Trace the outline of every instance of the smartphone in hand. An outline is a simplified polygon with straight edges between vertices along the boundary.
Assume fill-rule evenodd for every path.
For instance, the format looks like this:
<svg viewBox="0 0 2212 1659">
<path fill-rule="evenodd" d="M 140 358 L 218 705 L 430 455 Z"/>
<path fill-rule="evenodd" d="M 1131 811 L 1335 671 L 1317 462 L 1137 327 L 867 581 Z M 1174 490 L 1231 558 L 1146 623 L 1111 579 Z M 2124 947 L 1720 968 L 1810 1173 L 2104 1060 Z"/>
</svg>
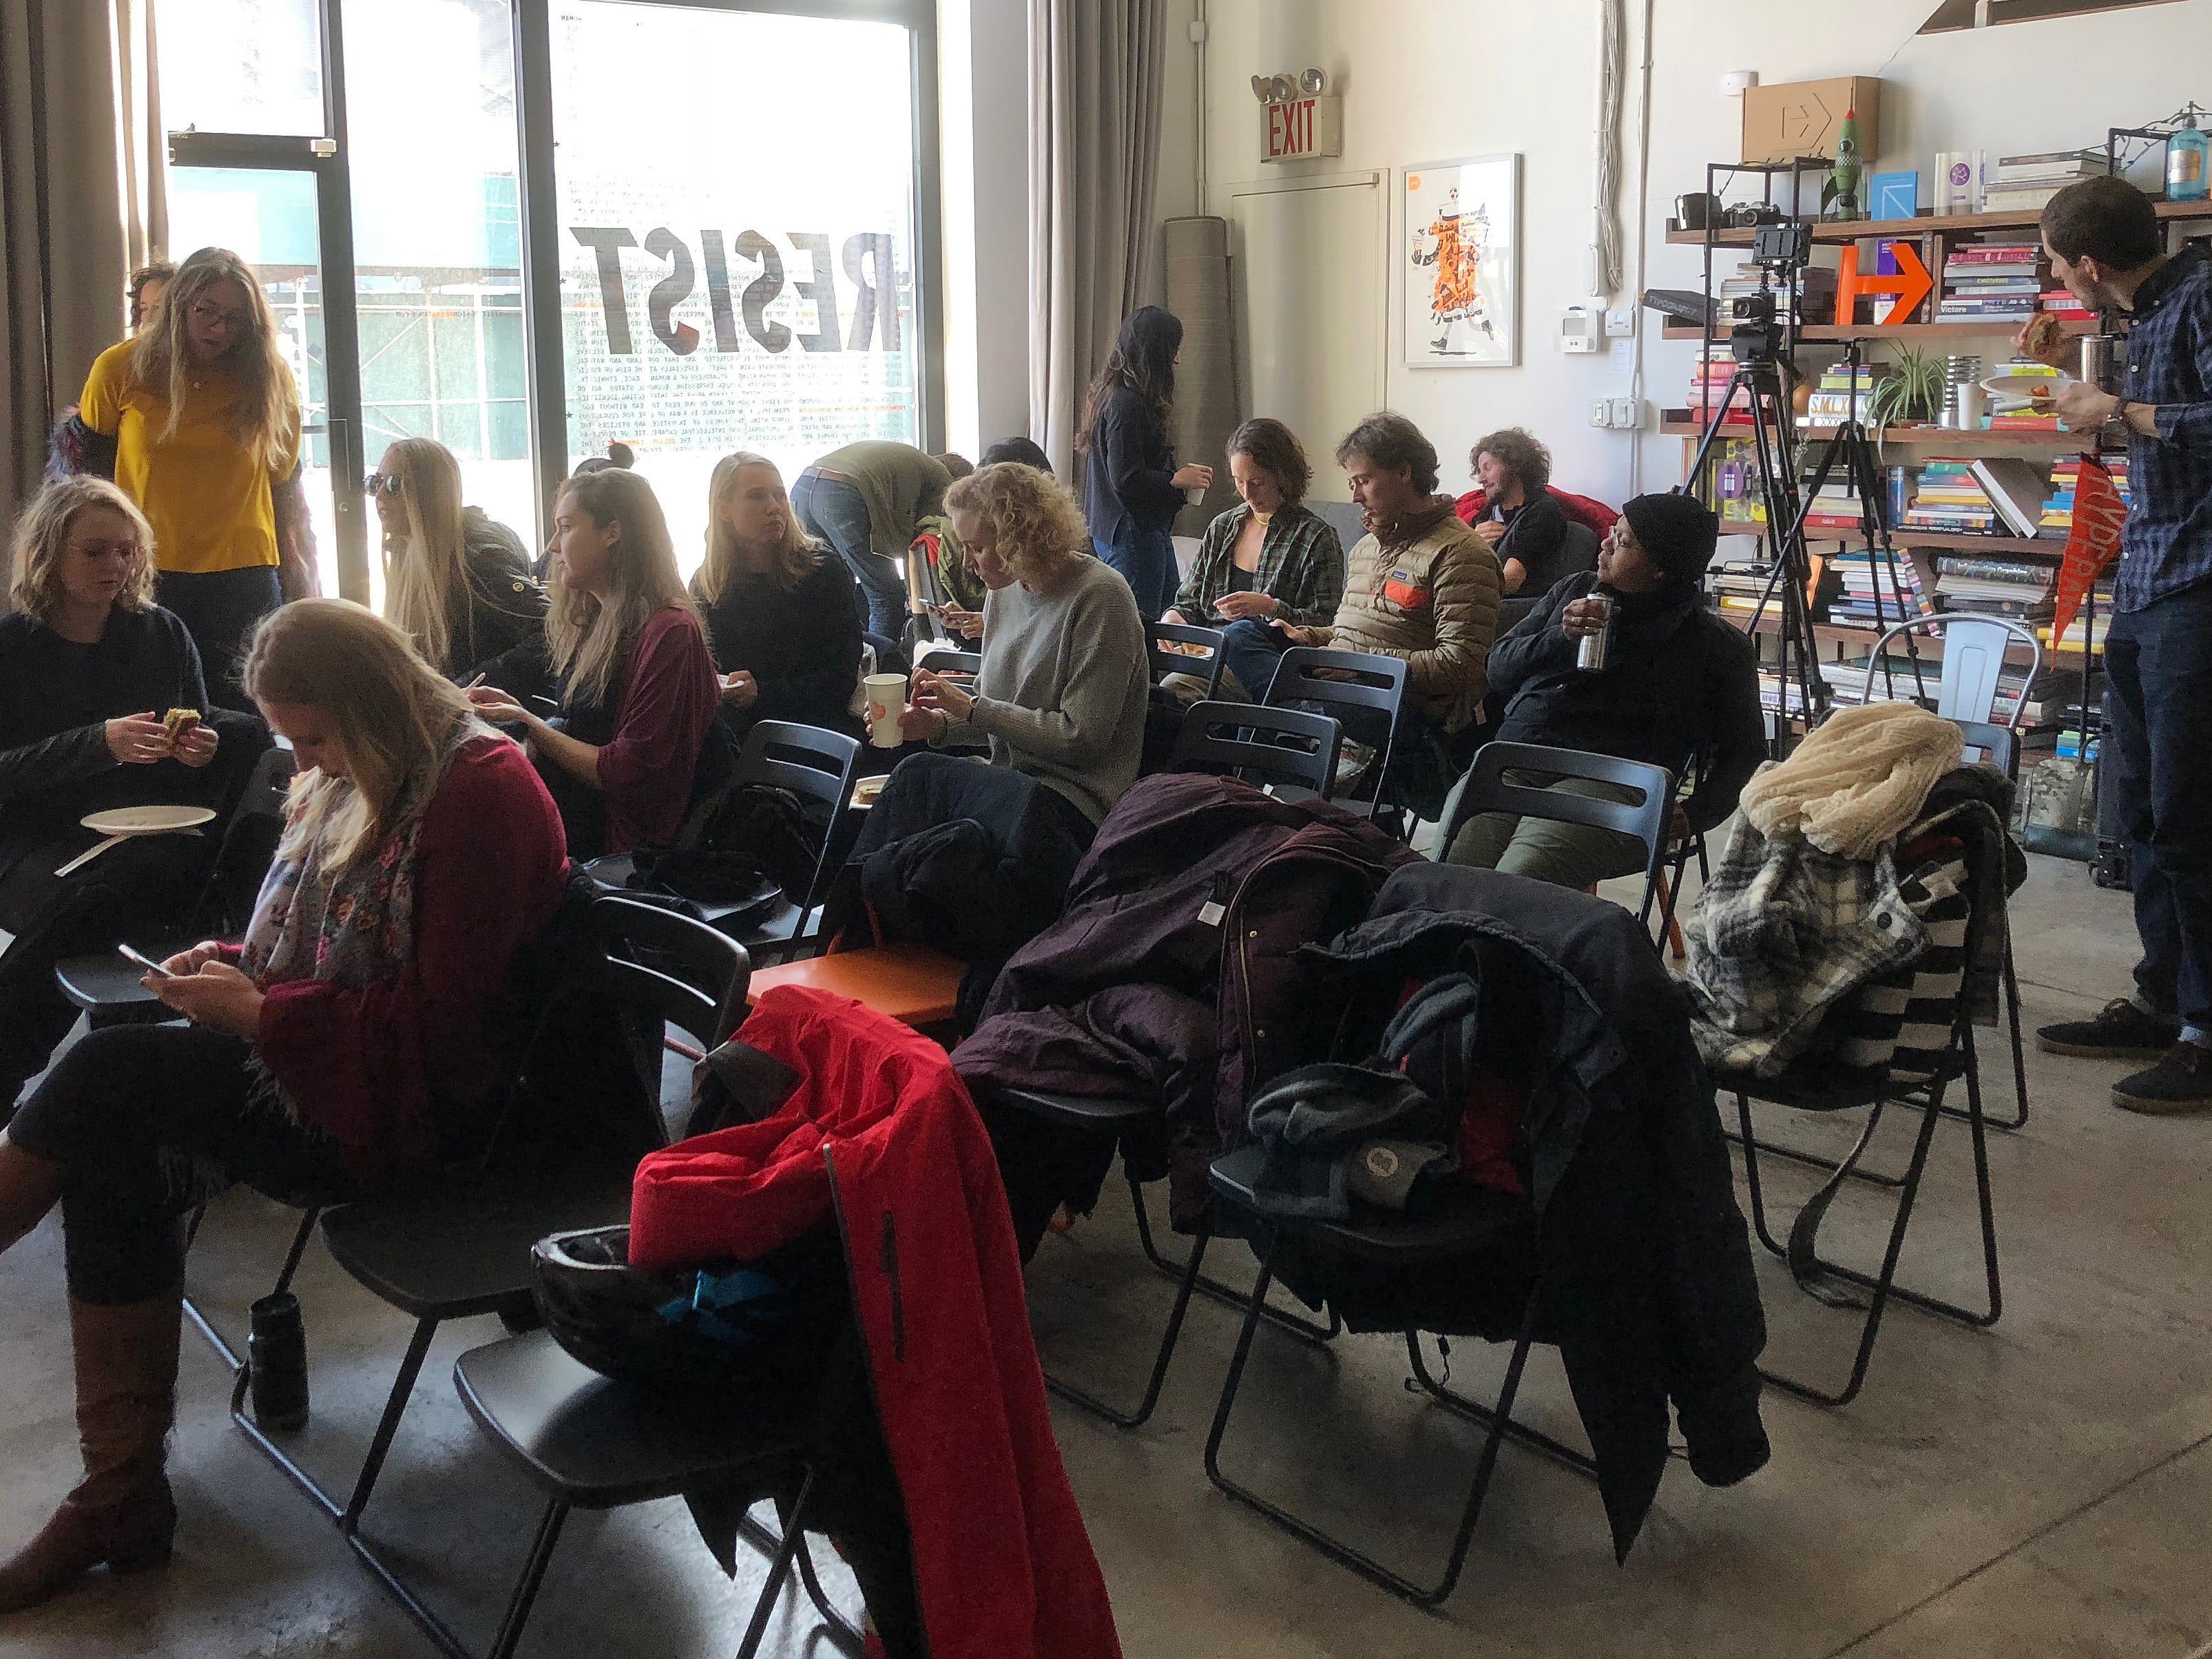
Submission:
<svg viewBox="0 0 2212 1659">
<path fill-rule="evenodd" d="M 116 948 L 119 955 L 158 979 L 175 976 L 161 964 L 128 944 L 118 944 Z"/>
</svg>

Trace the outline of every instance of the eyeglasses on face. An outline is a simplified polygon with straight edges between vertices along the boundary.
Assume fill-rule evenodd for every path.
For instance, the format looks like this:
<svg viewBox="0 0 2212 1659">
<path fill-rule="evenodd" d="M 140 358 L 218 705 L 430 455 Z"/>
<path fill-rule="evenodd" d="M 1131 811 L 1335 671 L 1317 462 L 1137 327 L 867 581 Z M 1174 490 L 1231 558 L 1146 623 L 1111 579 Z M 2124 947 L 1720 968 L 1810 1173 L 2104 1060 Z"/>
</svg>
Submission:
<svg viewBox="0 0 2212 1659">
<path fill-rule="evenodd" d="M 395 475 L 386 475 L 373 471 L 364 477 L 362 487 L 364 493 L 372 497 L 380 494 L 396 496 L 400 493 L 400 479 Z"/>
<path fill-rule="evenodd" d="M 234 333 L 245 331 L 252 325 L 251 313 L 229 310 L 206 300 L 193 301 L 189 314 L 195 323 L 206 327 L 221 326 Z"/>
</svg>

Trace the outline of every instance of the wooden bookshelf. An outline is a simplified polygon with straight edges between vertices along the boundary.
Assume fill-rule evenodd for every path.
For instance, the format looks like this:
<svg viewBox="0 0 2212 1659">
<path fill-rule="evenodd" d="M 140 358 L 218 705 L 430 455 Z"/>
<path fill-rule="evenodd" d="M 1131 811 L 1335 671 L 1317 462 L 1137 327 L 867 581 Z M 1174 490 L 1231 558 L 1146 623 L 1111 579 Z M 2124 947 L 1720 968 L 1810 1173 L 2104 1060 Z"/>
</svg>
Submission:
<svg viewBox="0 0 2212 1659">
<path fill-rule="evenodd" d="M 1874 629 L 1818 623 L 1814 626 L 1815 637 L 1821 644 L 1869 651 L 1881 635 Z M 2046 643 L 2042 649 L 2046 665 L 2055 665 L 2063 660 L 2079 661 L 2083 653 L 2079 647 L 2056 647 Z M 1916 648 L 1924 656 L 1940 661 L 1942 641 L 1939 634 L 1915 635 Z M 1770 613 L 1759 618 L 1754 632 L 1762 636 L 1778 635 L 1782 626 L 1780 617 Z M 2027 667 L 2032 660 L 2025 645 L 2015 643 L 2008 646 L 2007 662 L 2012 665 Z M 1716 613 L 1741 629 L 1741 624 L 1727 610 Z M 1890 649 L 1901 654 L 1904 649 L 1902 635 Z M 2101 659 L 2101 647 L 2095 655 Z"/>
<path fill-rule="evenodd" d="M 2094 446 L 2094 434 L 2055 434 L 1957 430 L 1930 426 L 1885 427 L 1877 436 L 1881 444 L 1938 448 L 1995 447 L 2040 453 L 2075 452 Z M 1686 408 L 1662 410 L 1660 430 L 1662 434 L 1696 441 L 1704 437 L 1705 427 Z M 1796 441 L 1799 446 L 1824 442 L 1835 434 L 1832 427 L 1796 428 Z M 1753 430 L 1747 425 L 1739 428 L 1723 428 L 1722 439 L 1750 441 Z"/>
<path fill-rule="evenodd" d="M 1833 325 L 1808 323 L 1798 330 L 1798 339 L 1802 344 L 1832 343 L 1854 339 L 1980 337 L 2014 335 L 2029 318 L 2026 315 L 1984 319 L 1948 319 L 1920 323 Z M 1705 332 L 1693 325 L 1669 320 L 1662 325 L 1662 338 L 1670 341 L 1705 342 Z M 2094 319 L 2060 318 L 2061 327 L 2067 335 L 2078 336 L 2094 331 Z M 1724 346 L 1733 325 L 1717 324 L 1711 343 Z"/>
<path fill-rule="evenodd" d="M 1923 215 L 1904 220 L 1813 222 L 1813 234 L 1815 243 L 1837 245 L 1869 239 L 2039 229 L 2041 210 L 2038 210 L 1948 216 Z M 2168 221 L 2212 221 L 2212 201 L 2178 203 L 2162 202 L 2154 204 L 2159 218 Z M 1753 232 L 1746 228 L 1722 228 L 1711 234 L 1716 246 L 1748 247 Z M 1707 232 L 1669 228 L 1665 235 L 1668 244 L 1702 246 L 1705 242 Z"/>
</svg>

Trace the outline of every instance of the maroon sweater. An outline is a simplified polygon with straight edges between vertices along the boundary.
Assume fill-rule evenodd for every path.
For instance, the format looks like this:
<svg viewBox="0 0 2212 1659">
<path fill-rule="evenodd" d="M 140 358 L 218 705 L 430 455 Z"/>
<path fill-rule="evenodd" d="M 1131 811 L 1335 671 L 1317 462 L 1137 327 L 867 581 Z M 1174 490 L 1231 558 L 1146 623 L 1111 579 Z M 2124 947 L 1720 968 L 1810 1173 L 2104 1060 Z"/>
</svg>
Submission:
<svg viewBox="0 0 2212 1659">
<path fill-rule="evenodd" d="M 720 708 L 720 686 L 702 624 L 690 609 L 671 605 L 653 614 L 641 629 L 623 672 L 614 736 L 599 750 L 598 777 L 605 802 L 608 853 L 624 854 L 638 847 L 669 846 L 675 840 L 690 800 L 700 752 Z"/>
<path fill-rule="evenodd" d="M 439 1138 L 430 1103 L 466 1107 L 484 1102 L 506 1079 L 516 1060 L 496 1018 L 516 951 L 550 921 L 565 889 L 567 860 L 562 822 L 550 795 L 520 748 L 501 736 L 464 745 L 424 813 L 417 845 L 414 958 L 398 977 L 355 989 L 312 979 L 283 982 L 267 988 L 257 1042 L 258 1053 L 304 1119 L 338 1140 L 349 1169 L 370 1180 L 434 1160 Z"/>
</svg>

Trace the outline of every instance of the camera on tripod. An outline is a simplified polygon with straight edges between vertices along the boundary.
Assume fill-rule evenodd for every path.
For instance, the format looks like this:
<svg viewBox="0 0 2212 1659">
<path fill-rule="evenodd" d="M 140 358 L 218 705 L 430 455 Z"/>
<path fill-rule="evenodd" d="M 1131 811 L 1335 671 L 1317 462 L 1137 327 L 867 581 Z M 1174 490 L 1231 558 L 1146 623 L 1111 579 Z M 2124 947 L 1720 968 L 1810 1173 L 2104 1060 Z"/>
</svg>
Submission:
<svg viewBox="0 0 2212 1659">
<path fill-rule="evenodd" d="M 1751 258 L 1760 271 L 1761 288 L 1758 293 L 1733 298 L 1730 308 L 1729 355 L 1740 364 L 1779 364 L 1787 351 L 1786 331 L 1779 321 L 1775 285 L 1793 293 L 1797 274 L 1810 260 L 1812 244 L 1811 225 L 1802 221 L 1759 222 L 1752 228 Z"/>
</svg>

